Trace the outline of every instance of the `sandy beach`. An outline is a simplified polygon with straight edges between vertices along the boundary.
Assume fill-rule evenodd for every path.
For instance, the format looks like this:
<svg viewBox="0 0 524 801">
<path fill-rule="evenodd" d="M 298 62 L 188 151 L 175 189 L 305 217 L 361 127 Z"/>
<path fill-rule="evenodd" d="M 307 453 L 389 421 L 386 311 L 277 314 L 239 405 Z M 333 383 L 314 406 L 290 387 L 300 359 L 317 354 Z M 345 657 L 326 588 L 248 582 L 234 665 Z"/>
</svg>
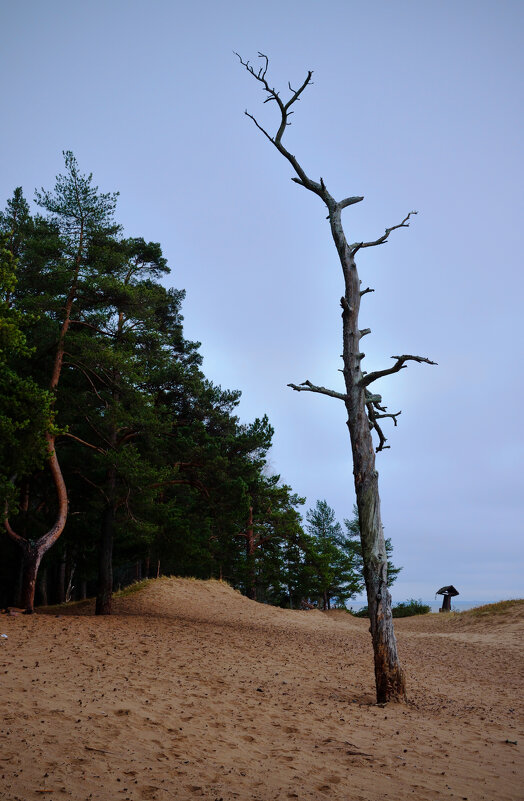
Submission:
<svg viewBox="0 0 524 801">
<path fill-rule="evenodd" d="M 338 799 L 348 801 L 467 799 L 471 801 L 515 801 L 524 799 L 523 759 L 524 603 L 489 614 L 432 615 L 396 620 L 400 654 L 407 674 L 409 703 L 375 706 L 371 644 L 367 621 L 338 610 L 330 613 L 283 610 L 252 602 L 221 582 L 163 578 L 115 601 L 114 615 L 95 619 L 91 602 L 25 615 L 0 615 L 0 669 L 1 673 L 0 740 L 0 798 L 12 801 L 54 800 L 97 801 L 160 799 L 223 801 L 261 801 Z"/>
</svg>

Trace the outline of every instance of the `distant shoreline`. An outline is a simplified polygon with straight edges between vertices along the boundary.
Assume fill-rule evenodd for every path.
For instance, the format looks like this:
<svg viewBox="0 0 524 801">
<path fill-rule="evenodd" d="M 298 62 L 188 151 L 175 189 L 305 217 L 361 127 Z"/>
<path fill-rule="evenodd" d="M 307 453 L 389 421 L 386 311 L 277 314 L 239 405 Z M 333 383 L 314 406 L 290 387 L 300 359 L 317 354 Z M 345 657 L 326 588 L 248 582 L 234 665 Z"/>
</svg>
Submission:
<svg viewBox="0 0 524 801">
<path fill-rule="evenodd" d="M 494 601 L 456 601 L 452 600 L 452 611 L 463 611 L 487 604 L 494 603 Z M 429 605 L 432 613 L 438 613 L 438 612 L 442 605 L 442 599 L 422 599 L 422 603 Z M 357 612 L 367 605 L 365 601 L 347 601 L 347 608 Z M 393 605 L 398 602 L 395 599 Z"/>
</svg>

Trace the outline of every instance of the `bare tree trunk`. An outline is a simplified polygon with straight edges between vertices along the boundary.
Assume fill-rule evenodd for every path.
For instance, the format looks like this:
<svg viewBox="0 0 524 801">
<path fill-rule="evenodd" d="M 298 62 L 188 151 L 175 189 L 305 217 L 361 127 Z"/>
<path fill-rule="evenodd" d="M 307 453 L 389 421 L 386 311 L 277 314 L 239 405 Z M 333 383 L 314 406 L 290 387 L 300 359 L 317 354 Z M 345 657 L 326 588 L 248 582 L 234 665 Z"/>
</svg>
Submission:
<svg viewBox="0 0 524 801">
<path fill-rule="evenodd" d="M 387 557 L 380 514 L 378 475 L 375 468 L 375 451 L 370 430 L 375 430 L 379 438 L 378 451 L 384 449 L 386 440 L 378 420 L 387 417 L 392 418 L 396 426 L 398 413 L 387 413 L 380 396 L 372 394 L 367 388 L 373 381 L 402 369 L 408 360 L 433 364 L 428 358 L 408 355 L 397 356 L 394 367 L 368 374 L 362 372 L 361 364 L 365 354 L 360 351 L 360 338 L 370 333 L 369 329 L 359 330 L 360 298 L 372 289 L 362 290 L 354 256 L 362 248 L 378 246 L 386 242 L 391 232 L 402 227 L 407 227 L 412 212 L 399 224 L 388 229 L 376 241 L 348 244 L 341 221 L 341 214 L 344 209 L 363 200 L 363 196 L 350 196 L 338 201 L 329 193 L 323 179 L 315 181 L 308 176 L 296 158 L 281 142 L 290 122 L 291 108 L 311 82 L 311 71 L 297 90 L 293 90 L 289 83 L 290 98 L 285 103 L 278 91 L 271 87 L 267 80 L 268 58 L 259 53 L 263 66 L 258 70 L 238 56 L 242 65 L 262 86 L 263 91 L 279 110 L 278 130 L 273 136 L 261 126 L 255 117 L 246 111 L 247 115 L 293 168 L 295 175 L 292 180 L 318 196 L 326 206 L 332 235 L 342 269 L 344 281 L 344 295 L 341 299 L 343 331 L 343 371 L 346 391 L 343 393 L 315 385 L 308 380 L 299 385 L 288 384 L 294 390 L 320 393 L 343 401 L 347 411 L 347 420 L 353 456 L 354 484 L 357 501 L 367 595 L 375 664 L 377 702 L 405 699 L 405 680 L 398 656 L 391 609 L 391 599 L 387 586 Z"/>
<path fill-rule="evenodd" d="M 405 678 L 398 656 L 391 607 L 391 598 L 387 585 L 387 557 L 380 513 L 380 502 L 378 486 L 378 474 L 374 468 L 374 453 L 372 447 L 368 454 L 372 456 L 373 469 L 370 468 L 370 459 L 361 461 L 360 465 L 354 467 L 355 481 L 363 557 L 370 626 L 373 645 L 377 702 L 381 703 L 395 699 L 402 700 L 405 696 Z M 371 438 L 368 425 L 366 433 L 367 437 Z M 357 434 L 357 444 L 361 444 L 364 437 L 360 440 Z M 368 461 L 367 467 L 362 463 Z"/>
</svg>

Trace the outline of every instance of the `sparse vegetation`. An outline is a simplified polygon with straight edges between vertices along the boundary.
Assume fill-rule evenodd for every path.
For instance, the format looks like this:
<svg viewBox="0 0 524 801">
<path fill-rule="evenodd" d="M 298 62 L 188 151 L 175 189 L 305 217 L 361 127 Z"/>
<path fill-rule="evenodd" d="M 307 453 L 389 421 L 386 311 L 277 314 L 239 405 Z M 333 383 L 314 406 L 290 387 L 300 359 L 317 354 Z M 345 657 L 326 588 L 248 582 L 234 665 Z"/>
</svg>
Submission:
<svg viewBox="0 0 524 801">
<path fill-rule="evenodd" d="M 117 591 L 113 594 L 115 598 L 120 598 L 129 596 L 138 592 L 145 588 L 148 584 L 155 580 L 153 579 L 142 579 L 144 580 L 137 581 Z"/>
<path fill-rule="evenodd" d="M 524 605 L 524 599 L 514 599 L 512 600 L 506 600 L 473 608 L 461 613 L 461 615 L 466 615 L 474 617 L 480 617 L 482 616 L 502 614 L 515 607 Z"/>
<path fill-rule="evenodd" d="M 392 614 L 394 618 L 407 617 L 418 615 L 427 614 L 431 611 L 430 605 L 423 604 L 421 600 L 409 599 L 408 601 L 396 603 L 392 608 Z M 353 614 L 357 617 L 365 618 L 368 617 L 368 608 L 367 606 Z"/>
<path fill-rule="evenodd" d="M 393 617 L 397 618 L 404 617 L 427 614 L 431 611 L 431 607 L 429 605 L 423 604 L 421 600 L 410 599 L 407 601 L 398 603 L 393 606 L 392 611 Z"/>
</svg>

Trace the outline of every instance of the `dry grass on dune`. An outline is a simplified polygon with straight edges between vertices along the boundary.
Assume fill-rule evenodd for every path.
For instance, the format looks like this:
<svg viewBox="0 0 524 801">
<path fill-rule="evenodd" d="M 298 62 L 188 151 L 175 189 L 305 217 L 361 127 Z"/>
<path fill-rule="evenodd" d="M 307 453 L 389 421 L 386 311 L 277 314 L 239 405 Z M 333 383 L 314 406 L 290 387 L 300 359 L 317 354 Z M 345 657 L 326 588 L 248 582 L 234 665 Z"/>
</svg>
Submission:
<svg viewBox="0 0 524 801">
<path fill-rule="evenodd" d="M 471 801 L 522 801 L 523 661 L 524 601 L 453 615 L 433 615 L 395 620 L 401 654 L 408 677 L 409 704 L 379 707 L 374 704 L 373 669 L 368 623 L 343 612 L 305 612 L 277 609 L 250 601 L 222 582 L 164 578 L 130 587 L 115 598 L 115 615 L 95 619 L 90 601 L 31 616 L 1 617 L 0 625 L 9 638 L 0 641 L 2 700 L 0 707 L 0 798 L 10 801 L 32 801 L 39 798 L 96 801 L 159 799 L 222 801 L 278 801 L 286 799 L 350 801 L 467 799 Z"/>
</svg>

